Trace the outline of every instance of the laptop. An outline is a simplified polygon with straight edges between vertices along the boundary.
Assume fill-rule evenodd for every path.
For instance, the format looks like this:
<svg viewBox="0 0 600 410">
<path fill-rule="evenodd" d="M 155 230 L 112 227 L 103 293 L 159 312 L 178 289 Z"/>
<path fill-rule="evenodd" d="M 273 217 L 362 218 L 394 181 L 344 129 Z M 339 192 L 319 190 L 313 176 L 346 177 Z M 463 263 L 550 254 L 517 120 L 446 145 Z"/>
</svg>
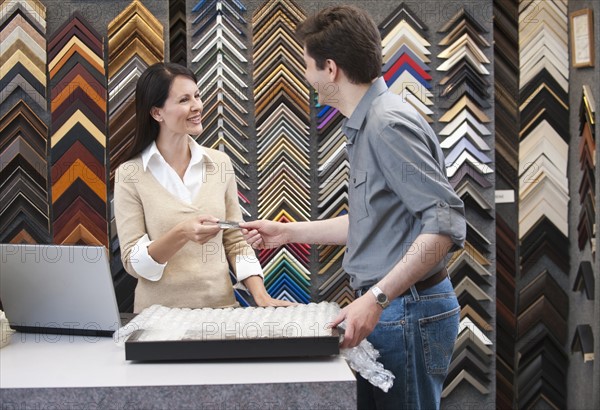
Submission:
<svg viewBox="0 0 600 410">
<path fill-rule="evenodd" d="M 61 334 L 91 336 L 111 336 L 122 324 L 119 312 L 106 248 L 102 246 L 10 244 L 0 244 L 0 299 L 11 328 L 19 332 Z"/>
</svg>

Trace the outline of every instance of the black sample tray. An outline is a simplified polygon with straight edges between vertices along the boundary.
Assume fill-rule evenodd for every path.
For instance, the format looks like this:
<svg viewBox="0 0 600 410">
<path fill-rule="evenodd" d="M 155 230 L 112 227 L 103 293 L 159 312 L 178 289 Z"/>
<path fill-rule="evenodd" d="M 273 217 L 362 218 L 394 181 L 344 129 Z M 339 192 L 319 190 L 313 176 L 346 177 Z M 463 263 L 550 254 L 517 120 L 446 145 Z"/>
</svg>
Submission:
<svg viewBox="0 0 600 410">
<path fill-rule="evenodd" d="M 330 356 L 339 354 L 339 332 L 334 328 L 331 336 L 263 338 L 245 339 L 240 338 L 226 339 L 193 340 L 189 339 L 162 341 L 149 341 L 139 340 L 145 330 L 138 330 L 131 334 L 125 343 L 125 360 L 140 361 L 180 361 L 203 360 L 230 359 L 281 358 Z"/>
</svg>

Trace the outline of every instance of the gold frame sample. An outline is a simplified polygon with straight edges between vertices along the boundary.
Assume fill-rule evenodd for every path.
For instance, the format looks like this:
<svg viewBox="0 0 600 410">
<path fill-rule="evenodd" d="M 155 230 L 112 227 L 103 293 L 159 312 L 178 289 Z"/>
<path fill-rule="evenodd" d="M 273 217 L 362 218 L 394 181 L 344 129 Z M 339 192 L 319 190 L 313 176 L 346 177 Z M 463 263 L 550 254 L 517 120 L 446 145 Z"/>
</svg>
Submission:
<svg viewBox="0 0 600 410">
<path fill-rule="evenodd" d="M 583 67 L 594 67 L 594 50 L 593 15 L 593 10 L 588 8 L 575 11 L 570 14 L 570 31 L 571 53 L 572 66 L 576 68 Z"/>
</svg>

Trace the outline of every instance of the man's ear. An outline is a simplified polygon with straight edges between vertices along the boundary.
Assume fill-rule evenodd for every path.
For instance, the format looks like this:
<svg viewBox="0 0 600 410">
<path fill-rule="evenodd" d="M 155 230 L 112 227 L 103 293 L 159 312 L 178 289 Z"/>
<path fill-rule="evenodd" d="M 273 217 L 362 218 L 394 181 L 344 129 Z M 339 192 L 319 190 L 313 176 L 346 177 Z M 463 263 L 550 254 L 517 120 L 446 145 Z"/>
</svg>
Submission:
<svg viewBox="0 0 600 410">
<path fill-rule="evenodd" d="M 331 59 L 326 59 L 325 62 L 325 69 L 329 78 L 329 79 L 332 83 L 336 78 L 339 72 L 339 69 L 335 61 Z"/>
</svg>

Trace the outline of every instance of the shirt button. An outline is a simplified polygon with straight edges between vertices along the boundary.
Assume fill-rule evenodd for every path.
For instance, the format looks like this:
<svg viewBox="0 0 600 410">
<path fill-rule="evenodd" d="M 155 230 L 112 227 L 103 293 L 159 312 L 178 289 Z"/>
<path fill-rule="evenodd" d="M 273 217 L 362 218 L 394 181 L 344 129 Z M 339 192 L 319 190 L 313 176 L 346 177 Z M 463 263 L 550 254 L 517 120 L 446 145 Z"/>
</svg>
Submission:
<svg viewBox="0 0 600 410">
<path fill-rule="evenodd" d="M 448 205 L 444 202 L 439 202 L 438 205 L 439 207 L 443 207 L 442 208 L 447 206 Z"/>
</svg>

